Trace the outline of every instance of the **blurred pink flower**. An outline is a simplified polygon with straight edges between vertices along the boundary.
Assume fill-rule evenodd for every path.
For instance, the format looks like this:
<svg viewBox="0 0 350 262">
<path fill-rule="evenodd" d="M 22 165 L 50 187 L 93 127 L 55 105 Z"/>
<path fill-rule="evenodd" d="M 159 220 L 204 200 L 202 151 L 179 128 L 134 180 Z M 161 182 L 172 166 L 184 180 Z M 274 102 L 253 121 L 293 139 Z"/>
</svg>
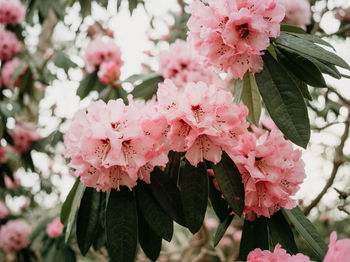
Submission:
<svg viewBox="0 0 350 262">
<path fill-rule="evenodd" d="M 25 12 L 24 8 L 22 4 L 19 0 L 0 0 L 0 24 L 4 24 L 5 25 L 10 24 L 14 26 L 23 22 L 25 16 Z"/>
<path fill-rule="evenodd" d="M 350 6 L 349 8 L 345 8 L 339 7 L 333 10 L 334 12 L 334 17 L 342 22 L 346 21 L 350 21 Z"/>
<path fill-rule="evenodd" d="M 208 230 L 212 230 L 217 228 L 218 224 L 218 223 L 217 219 L 209 217 L 210 218 L 205 219 L 205 225 Z"/>
<path fill-rule="evenodd" d="M 232 238 L 231 238 L 228 236 L 224 236 L 219 243 L 219 246 L 222 248 L 224 248 L 232 246 L 233 242 L 232 243 Z"/>
<path fill-rule="evenodd" d="M 100 67 L 98 72 L 98 76 L 101 82 L 107 85 L 111 85 L 116 82 L 115 81 L 119 80 L 120 74 L 120 70 L 121 64 L 117 63 L 114 62 L 114 61 L 111 61 L 107 62 L 103 62 Z"/>
<path fill-rule="evenodd" d="M 10 177 L 6 176 L 4 177 L 5 185 L 8 189 L 12 189 L 12 190 L 17 188 L 21 185 L 21 181 L 17 174 L 16 173 L 12 176 L 14 176 L 14 182 Z"/>
<path fill-rule="evenodd" d="M 6 218 L 9 213 L 8 209 L 5 203 L 1 201 L 0 202 L 0 220 Z"/>
<path fill-rule="evenodd" d="M 17 38 L 15 34 L 9 31 L 5 31 L 0 29 L 0 60 L 4 61 L 9 60 L 18 52 L 19 52 L 21 48 L 21 44 L 19 40 Z"/>
<path fill-rule="evenodd" d="M 13 75 L 17 68 L 20 66 L 23 68 L 21 68 L 21 72 L 16 80 L 15 78 L 14 81 L 13 85 L 16 87 L 18 87 L 20 83 L 20 77 L 24 74 L 27 69 L 27 64 L 23 62 L 23 66 L 22 63 L 22 61 L 16 57 L 11 60 L 5 63 L 2 68 L 1 72 L 1 76 L 4 86 L 9 87 L 12 80 Z"/>
<path fill-rule="evenodd" d="M 31 231 L 29 226 L 24 222 L 17 220 L 12 220 L 3 225 L 0 229 L 0 247 L 6 252 L 18 251 L 27 247 L 29 243 L 28 239 L 27 239 Z"/>
<path fill-rule="evenodd" d="M 311 22 L 311 8 L 310 4 L 308 0 L 296 0 L 292 1 L 288 0 L 278 0 L 278 2 L 284 6 L 286 14 L 282 22 L 284 24 L 288 24 L 298 26 L 303 28 L 306 29 L 306 26 L 310 24 Z"/>
<path fill-rule="evenodd" d="M 8 158 L 7 149 L 6 147 L 0 146 L 0 164 L 2 164 L 6 162 Z"/>
<path fill-rule="evenodd" d="M 233 238 L 236 243 L 240 243 L 242 236 L 242 230 L 239 230 L 234 233 Z"/>
<path fill-rule="evenodd" d="M 350 260 L 349 252 L 350 248 L 350 239 L 347 239 L 337 240 L 337 233 L 333 231 L 330 237 L 330 242 L 328 248 L 329 248 L 327 253 L 323 261 L 324 262 L 349 262 Z"/>
<path fill-rule="evenodd" d="M 52 238 L 57 238 L 60 234 L 61 236 L 62 230 L 63 232 L 64 225 L 61 223 L 59 218 L 57 218 L 52 221 L 52 222 L 48 224 L 46 230 L 48 235 Z"/>
<path fill-rule="evenodd" d="M 14 129 L 10 131 L 10 135 L 11 135 L 14 141 L 14 148 L 16 152 L 20 154 L 28 151 L 32 142 L 37 141 L 41 139 L 41 137 L 33 123 L 25 122 L 24 122 L 16 125 Z"/>
</svg>

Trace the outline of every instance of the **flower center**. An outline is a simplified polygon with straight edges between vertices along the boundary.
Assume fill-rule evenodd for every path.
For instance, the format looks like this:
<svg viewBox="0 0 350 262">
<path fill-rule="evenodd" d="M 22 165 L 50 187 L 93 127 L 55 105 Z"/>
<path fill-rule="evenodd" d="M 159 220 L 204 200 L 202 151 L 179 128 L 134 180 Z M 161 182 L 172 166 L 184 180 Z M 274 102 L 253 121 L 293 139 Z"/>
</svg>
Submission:
<svg viewBox="0 0 350 262">
<path fill-rule="evenodd" d="M 247 38 L 249 34 L 248 24 L 246 23 L 241 25 L 240 25 L 236 27 L 237 31 L 240 31 L 240 37 L 243 39 Z"/>
</svg>

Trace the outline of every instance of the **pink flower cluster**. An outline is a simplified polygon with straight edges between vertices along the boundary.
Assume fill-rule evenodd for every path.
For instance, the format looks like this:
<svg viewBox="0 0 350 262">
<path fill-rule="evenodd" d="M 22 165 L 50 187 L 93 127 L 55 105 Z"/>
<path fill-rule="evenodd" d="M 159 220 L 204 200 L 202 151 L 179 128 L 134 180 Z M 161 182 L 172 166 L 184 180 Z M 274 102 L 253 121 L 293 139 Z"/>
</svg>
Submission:
<svg viewBox="0 0 350 262">
<path fill-rule="evenodd" d="M 341 22 L 350 21 L 350 6 L 349 8 L 345 8 L 339 7 L 332 10 L 334 11 L 334 15 L 336 19 L 340 20 Z"/>
<path fill-rule="evenodd" d="M 11 135 L 14 141 L 14 148 L 16 152 L 20 154 L 24 153 L 28 151 L 32 142 L 37 141 L 41 139 L 41 137 L 36 128 L 32 123 L 21 123 L 17 125 L 16 125 L 14 129 L 10 131 L 10 135 Z"/>
<path fill-rule="evenodd" d="M 129 96 L 129 106 L 124 105 L 122 99 L 114 100 L 110 100 L 107 105 L 101 101 L 91 103 L 87 109 L 79 111 L 75 116 L 72 124 L 65 137 L 64 141 L 66 148 L 65 156 L 71 158 L 70 166 L 75 170 L 75 174 L 80 177 L 82 182 L 87 186 L 97 188 L 97 190 L 108 191 L 113 188 L 116 189 L 123 185 L 127 185 L 130 189 L 135 186 L 138 178 L 150 183 L 150 174 L 154 166 L 165 166 L 168 160 L 163 139 L 167 125 L 165 118 L 160 114 L 158 114 L 155 103 L 143 104 L 135 102 Z"/>
<path fill-rule="evenodd" d="M 0 59 L 1 61 L 5 61 L 11 59 L 16 53 L 20 51 L 21 47 L 21 43 L 20 42 L 17 38 L 15 34 L 9 31 L 5 31 L 0 29 Z"/>
<path fill-rule="evenodd" d="M 17 174 L 16 173 L 13 175 L 14 179 L 13 181 L 10 177 L 6 176 L 5 175 L 4 180 L 6 188 L 10 189 L 12 190 L 17 188 L 21 185 L 21 181 Z"/>
<path fill-rule="evenodd" d="M 85 51 L 85 56 L 86 68 L 88 72 L 93 72 L 98 66 L 99 68 L 98 75 L 101 81 L 106 84 L 111 84 L 119 79 L 120 73 L 120 68 L 123 63 L 121 59 L 121 52 L 119 48 L 111 38 L 99 36 L 93 39 L 88 45 Z"/>
<path fill-rule="evenodd" d="M 1 201 L 0 202 L 0 220 L 6 218 L 9 213 L 9 212 L 5 203 Z"/>
<path fill-rule="evenodd" d="M 346 239 L 338 240 L 337 242 L 337 233 L 333 231 L 330 237 L 330 242 L 328 247 L 328 251 L 323 261 L 324 262 L 349 262 L 350 260 L 349 254 L 350 246 L 350 239 Z"/>
<path fill-rule="evenodd" d="M 29 243 L 28 238 L 28 237 L 31 231 L 29 226 L 24 222 L 17 220 L 12 220 L 3 225 L 0 229 L 0 246 L 4 251 L 9 252 L 18 251 L 27 247 Z"/>
<path fill-rule="evenodd" d="M 306 29 L 306 26 L 310 24 L 311 22 L 311 8 L 310 4 L 308 0 L 296 0 L 292 1 L 288 0 L 278 0 L 279 3 L 284 6 L 285 10 L 285 16 L 282 22 L 284 24 L 289 24 L 302 27 L 302 28 Z"/>
<path fill-rule="evenodd" d="M 171 45 L 169 50 L 163 51 L 159 54 L 159 74 L 163 76 L 164 78 L 172 80 L 176 86 L 182 87 L 189 82 L 194 82 L 196 83 L 200 81 L 204 82 L 207 84 L 220 84 L 222 82 L 218 74 L 214 72 L 214 70 L 200 63 L 201 58 L 195 53 L 190 44 L 182 40 L 176 40 L 176 42 Z"/>
<path fill-rule="evenodd" d="M 24 74 L 27 69 L 27 64 L 24 63 L 23 65 L 21 64 L 22 62 L 16 57 L 11 60 L 5 63 L 2 68 L 1 70 L 1 74 L 2 82 L 6 87 L 10 87 L 11 81 L 14 73 L 16 69 L 20 66 L 21 66 L 21 72 L 17 79 L 15 79 L 13 85 L 16 87 L 18 87 L 20 83 L 19 84 L 20 76 L 22 76 Z"/>
<path fill-rule="evenodd" d="M 25 14 L 25 12 L 24 8 L 22 4 L 19 0 L 0 0 L 0 24 L 8 25 L 9 24 L 14 25 L 12 26 L 19 24 L 23 22 Z"/>
<path fill-rule="evenodd" d="M 191 16 L 188 23 L 189 33 L 189 40 L 193 43 L 194 47 L 207 63 L 227 72 L 231 72 L 234 77 L 242 79 L 246 71 L 251 69 L 254 73 L 262 71 L 263 63 L 261 56 L 263 52 L 270 44 L 270 37 L 277 37 L 280 32 L 280 23 L 283 19 L 285 15 L 285 11 L 282 5 L 275 0 L 268 0 L 264 1 L 254 0 L 209 0 L 209 6 L 204 5 L 200 0 L 195 0 L 190 7 Z"/>
<path fill-rule="evenodd" d="M 47 225 L 46 231 L 48 235 L 52 238 L 56 238 L 61 235 L 62 231 L 63 231 L 64 225 L 61 223 L 59 218 L 57 218 L 52 221 L 52 222 Z"/>
<path fill-rule="evenodd" d="M 277 244 L 273 252 L 271 252 L 267 250 L 262 251 L 261 249 L 256 249 L 250 252 L 247 258 L 247 262 L 300 262 L 311 262 L 311 261 L 308 257 L 304 255 L 299 253 L 295 255 L 291 255 L 287 254 L 286 250 L 282 249 L 281 245 Z"/>
</svg>

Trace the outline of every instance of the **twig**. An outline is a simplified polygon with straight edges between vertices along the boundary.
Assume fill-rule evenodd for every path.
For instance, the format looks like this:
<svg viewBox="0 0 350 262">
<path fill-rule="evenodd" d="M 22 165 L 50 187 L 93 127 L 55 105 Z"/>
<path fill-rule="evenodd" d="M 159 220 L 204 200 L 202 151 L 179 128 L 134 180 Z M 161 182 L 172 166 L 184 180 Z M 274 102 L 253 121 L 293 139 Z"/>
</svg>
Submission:
<svg viewBox="0 0 350 262">
<path fill-rule="evenodd" d="M 331 37 L 329 36 L 339 35 L 350 30 L 350 25 L 347 25 L 343 27 L 338 30 L 337 32 L 329 34 L 321 34 L 320 37 Z"/>
<path fill-rule="evenodd" d="M 339 124 L 344 124 L 348 122 L 350 122 L 350 120 L 348 121 L 343 121 L 345 122 L 337 121 L 329 123 L 322 127 L 313 126 L 312 129 L 316 131 L 320 131 L 325 129 L 331 126 Z"/>
</svg>

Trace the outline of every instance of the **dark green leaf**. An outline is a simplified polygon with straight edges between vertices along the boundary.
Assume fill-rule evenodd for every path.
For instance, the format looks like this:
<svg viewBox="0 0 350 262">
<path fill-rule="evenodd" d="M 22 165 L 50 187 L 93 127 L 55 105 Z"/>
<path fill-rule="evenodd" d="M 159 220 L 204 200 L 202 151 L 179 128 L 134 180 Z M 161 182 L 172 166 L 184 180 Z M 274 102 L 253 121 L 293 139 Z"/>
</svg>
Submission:
<svg viewBox="0 0 350 262">
<path fill-rule="evenodd" d="M 133 97 L 136 98 L 142 98 L 146 100 L 147 100 L 153 97 L 153 95 L 157 92 L 158 86 L 158 84 L 164 80 L 162 76 L 157 75 L 144 81 L 142 83 L 135 87 L 133 91 L 132 92 Z"/>
<path fill-rule="evenodd" d="M 123 0 L 117 0 L 117 11 L 119 11 L 122 1 Z"/>
<path fill-rule="evenodd" d="M 152 193 L 157 201 L 166 213 L 174 220 L 181 225 L 186 226 L 186 224 L 184 216 L 182 203 L 181 196 L 180 192 L 173 180 L 169 176 L 163 172 L 159 168 L 155 168 L 151 175 L 151 183 L 150 185 Z"/>
<path fill-rule="evenodd" d="M 66 225 L 68 221 L 68 217 L 71 209 L 72 203 L 78 187 L 80 183 L 80 178 L 78 177 L 75 182 L 70 191 L 65 201 L 62 206 L 60 216 L 60 220 L 62 224 Z"/>
<path fill-rule="evenodd" d="M 241 261 L 245 261 L 249 253 L 253 250 L 257 248 L 264 250 L 269 250 L 268 233 L 266 222 L 266 217 L 261 217 L 254 221 L 249 221 L 245 219 L 242 234 L 242 238 L 240 244 L 240 250 L 238 260 Z"/>
<path fill-rule="evenodd" d="M 292 32 L 287 33 L 292 35 L 308 41 L 322 45 L 327 46 L 331 48 L 335 51 L 334 47 L 329 43 L 325 41 L 319 37 L 314 35 L 302 33 Z"/>
<path fill-rule="evenodd" d="M 121 187 L 120 192 L 113 190 L 110 193 L 106 211 L 106 224 L 107 246 L 108 251 L 112 261 L 119 262 L 129 262 L 134 261 L 137 247 L 138 229 L 138 222 L 136 205 L 134 196 L 132 191 L 125 187 Z"/>
<path fill-rule="evenodd" d="M 156 200 L 150 191 L 150 186 L 140 181 L 135 189 L 138 206 L 143 215 L 147 222 L 155 233 L 156 233 L 161 237 L 170 242 L 173 234 L 173 222 L 169 216 L 165 213 Z"/>
<path fill-rule="evenodd" d="M 279 129 L 283 132 L 286 137 L 299 146 L 306 147 L 310 138 L 310 127 L 308 114 L 304 99 L 300 91 L 294 82 L 285 70 L 268 52 L 263 56 L 264 64 L 264 68 L 262 72 L 256 75 L 259 90 L 269 114 Z"/>
<path fill-rule="evenodd" d="M 313 249 L 320 259 L 323 259 L 327 251 L 327 246 L 324 241 L 320 234 L 314 226 L 306 217 L 299 207 L 297 207 L 291 210 L 282 209 L 283 213 L 294 226 L 296 230 L 303 238 L 309 246 L 309 247 Z"/>
<path fill-rule="evenodd" d="M 214 166 L 213 170 L 219 187 L 229 205 L 235 213 L 239 216 L 241 216 L 244 208 L 244 188 L 241 175 L 238 169 L 235 164 L 229 156 L 224 152 L 223 153 L 222 158 L 220 162 Z"/>
<path fill-rule="evenodd" d="M 85 256 L 95 239 L 97 234 L 97 230 L 99 221 L 98 222 L 100 210 L 101 193 L 96 191 L 96 189 L 90 187 L 86 189 L 82 198 L 78 213 L 77 222 L 77 240 L 79 248 L 83 256 Z"/>
<path fill-rule="evenodd" d="M 16 68 L 12 75 L 10 83 L 10 85 L 11 89 L 14 85 L 14 84 L 16 81 L 20 76 L 22 72 L 24 65 L 25 67 L 25 62 L 21 61 L 19 65 Z"/>
<path fill-rule="evenodd" d="M 280 26 L 280 30 L 285 32 L 289 32 L 302 34 L 306 34 L 306 31 L 305 31 L 300 27 L 287 24 L 281 24 Z"/>
<path fill-rule="evenodd" d="M 244 76 L 243 82 L 244 81 L 242 93 L 241 98 L 243 103 L 248 107 L 249 111 L 248 118 L 254 125 L 259 126 L 259 121 L 261 113 L 261 106 L 262 108 L 261 102 L 260 93 L 259 93 L 254 74 L 247 72 Z"/>
<path fill-rule="evenodd" d="M 56 66 L 62 68 L 67 73 L 69 69 L 69 68 L 73 68 L 77 66 L 77 64 L 72 61 L 65 53 L 61 51 L 57 51 L 54 63 L 55 63 Z"/>
<path fill-rule="evenodd" d="M 342 77 L 340 73 L 337 68 L 333 65 L 332 64 L 320 61 L 312 57 L 305 54 L 303 54 L 303 55 L 317 66 L 321 72 L 329 75 L 337 79 L 339 79 Z"/>
<path fill-rule="evenodd" d="M 183 207 L 186 224 L 190 231 L 194 234 L 198 232 L 202 225 L 204 220 L 205 214 L 207 208 L 208 196 L 208 176 L 206 167 L 205 163 L 200 163 L 195 167 L 191 165 L 187 160 L 185 166 L 180 174 L 179 183 Z"/>
<path fill-rule="evenodd" d="M 134 10 L 135 9 L 136 9 L 138 2 L 138 0 L 128 0 L 129 4 L 129 9 L 131 16 Z"/>
<path fill-rule="evenodd" d="M 233 215 L 227 215 L 227 216 L 224 221 L 220 222 L 220 223 L 215 234 L 214 241 L 214 247 L 216 247 L 221 240 L 225 233 L 227 229 L 230 225 L 234 217 Z"/>
<path fill-rule="evenodd" d="M 138 230 L 139 241 L 142 248 L 144 252 L 150 260 L 155 261 L 156 261 L 159 256 L 161 250 L 162 242 L 162 238 L 160 237 L 154 232 L 146 221 L 144 217 L 139 213 L 138 217 L 139 227 L 138 225 L 139 232 Z"/>
<path fill-rule="evenodd" d="M 98 79 L 96 70 L 95 72 L 88 74 L 80 83 L 79 87 L 77 91 L 77 95 L 82 99 L 86 97 L 93 89 Z"/>
<path fill-rule="evenodd" d="M 227 201 L 221 197 L 222 195 L 222 193 L 216 189 L 215 185 L 214 184 L 214 178 L 210 178 L 209 181 L 209 198 L 213 208 L 217 216 L 222 223 L 226 218 L 228 214 L 232 212 L 229 208 Z"/>
<path fill-rule="evenodd" d="M 170 151 L 168 155 L 169 161 L 167 166 L 165 170 L 165 173 L 169 175 L 173 180 L 176 184 L 177 183 L 179 174 L 181 158 L 181 153 L 172 151 Z"/>
<path fill-rule="evenodd" d="M 298 251 L 291 228 L 281 211 L 279 211 L 276 213 L 268 219 L 267 220 L 267 224 L 269 231 L 270 243 L 273 245 L 269 248 L 273 250 L 276 245 L 277 244 L 281 244 L 282 248 L 283 248 L 288 251 L 287 252 L 291 254 L 295 254 L 299 252 Z"/>
<path fill-rule="evenodd" d="M 150 72 L 152 73 L 144 74 L 136 74 L 132 75 L 123 81 L 123 82 L 134 83 L 138 81 L 144 82 L 144 81 L 160 76 L 155 72 Z"/>
</svg>

